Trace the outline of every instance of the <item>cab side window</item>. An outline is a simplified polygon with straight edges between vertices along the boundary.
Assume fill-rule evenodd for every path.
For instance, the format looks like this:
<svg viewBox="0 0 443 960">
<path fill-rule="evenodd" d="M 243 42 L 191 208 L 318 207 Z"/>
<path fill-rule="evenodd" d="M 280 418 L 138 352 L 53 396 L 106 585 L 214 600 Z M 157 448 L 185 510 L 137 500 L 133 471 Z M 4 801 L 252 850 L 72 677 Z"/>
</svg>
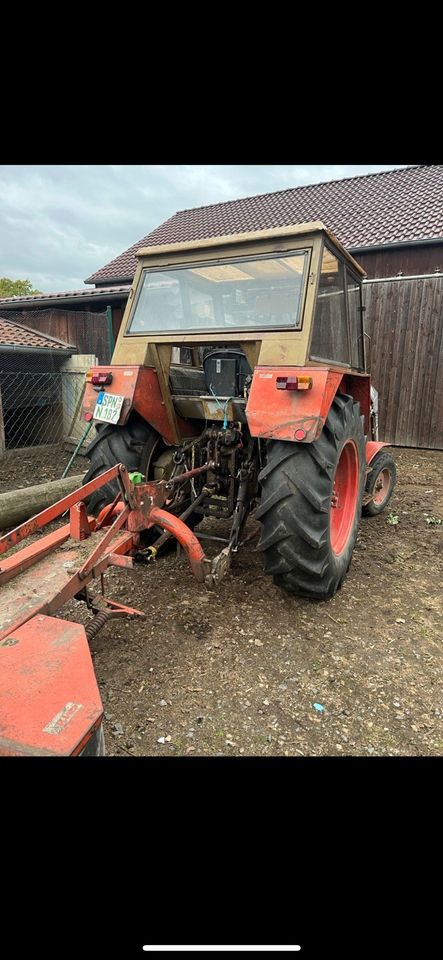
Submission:
<svg viewBox="0 0 443 960">
<path fill-rule="evenodd" d="M 320 276 L 310 353 L 311 358 L 325 360 L 347 364 L 351 363 L 350 349 L 346 311 L 346 301 L 344 268 L 343 263 L 334 256 L 326 246 L 323 252 L 321 272 Z"/>
<path fill-rule="evenodd" d="M 351 363 L 353 368 L 360 370 L 364 370 L 363 337 L 363 329 L 361 305 L 361 287 L 359 283 L 346 268 L 346 276 L 349 322 L 349 328 L 351 343 Z"/>
</svg>

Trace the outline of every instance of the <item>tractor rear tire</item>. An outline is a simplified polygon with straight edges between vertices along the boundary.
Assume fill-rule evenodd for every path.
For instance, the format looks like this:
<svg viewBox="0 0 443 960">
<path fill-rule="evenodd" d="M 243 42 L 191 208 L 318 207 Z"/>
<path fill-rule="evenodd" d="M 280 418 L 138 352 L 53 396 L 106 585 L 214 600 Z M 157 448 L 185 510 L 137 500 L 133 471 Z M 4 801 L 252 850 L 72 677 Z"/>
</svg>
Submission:
<svg viewBox="0 0 443 960">
<path fill-rule="evenodd" d="M 141 418 L 136 414 L 132 414 L 124 426 L 107 425 L 96 423 L 96 429 L 97 435 L 88 448 L 87 455 L 91 462 L 89 469 L 84 478 L 83 484 L 87 483 L 120 462 L 124 464 L 128 471 L 140 471 L 146 476 L 149 472 L 149 467 L 155 450 L 158 445 L 163 443 L 159 434 Z M 119 490 L 117 479 L 111 481 L 93 493 L 88 502 L 88 512 L 92 515 L 97 516 L 103 507 L 112 502 Z"/>
<path fill-rule="evenodd" d="M 155 458 L 166 446 L 161 436 L 137 414 L 133 413 L 124 426 L 96 424 L 97 436 L 88 448 L 87 455 L 92 463 L 83 480 L 83 485 L 95 478 L 119 462 L 123 463 L 129 472 L 139 471 L 149 480 L 153 479 L 151 467 Z M 88 513 L 97 517 L 105 506 L 113 501 L 119 489 L 117 480 L 112 480 L 92 494 L 87 503 Z M 142 542 L 145 547 L 155 541 L 164 532 L 163 528 L 155 526 L 142 533 Z M 171 508 L 171 512 L 178 515 L 184 511 L 191 501 L 185 501 L 179 505 Z M 162 546 L 162 552 L 166 553 L 176 546 L 176 539 L 172 537 Z M 192 529 L 199 523 L 198 515 L 191 515 L 185 523 Z"/>
<path fill-rule="evenodd" d="M 263 523 L 259 548 L 263 552 L 265 572 L 273 576 L 274 583 L 290 593 L 318 600 L 332 597 L 341 585 L 350 566 L 360 518 L 365 481 L 365 436 L 359 404 L 350 396 L 339 393 L 334 399 L 321 435 L 317 441 L 308 444 L 282 441 L 267 441 L 267 463 L 259 477 L 262 489 L 261 503 L 255 515 Z"/>
<path fill-rule="evenodd" d="M 392 495 L 396 481 L 396 465 L 391 455 L 381 450 L 373 459 L 370 464 L 371 469 L 368 476 L 365 489 L 365 493 L 372 495 L 373 499 L 362 508 L 363 515 L 374 517 L 381 513 L 387 505 Z"/>
</svg>

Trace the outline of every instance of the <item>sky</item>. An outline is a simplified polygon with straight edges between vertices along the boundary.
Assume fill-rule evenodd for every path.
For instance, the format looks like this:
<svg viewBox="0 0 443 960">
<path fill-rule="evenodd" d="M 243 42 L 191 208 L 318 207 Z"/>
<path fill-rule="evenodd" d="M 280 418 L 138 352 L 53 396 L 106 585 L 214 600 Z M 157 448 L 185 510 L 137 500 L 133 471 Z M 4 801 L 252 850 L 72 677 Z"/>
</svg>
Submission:
<svg viewBox="0 0 443 960">
<path fill-rule="evenodd" d="M 84 280 L 179 210 L 297 186 L 405 167 L 405 164 L 379 165 L 22 165 L 0 165 L 0 277 L 31 280 L 33 287 L 43 292 L 84 289 Z"/>
</svg>

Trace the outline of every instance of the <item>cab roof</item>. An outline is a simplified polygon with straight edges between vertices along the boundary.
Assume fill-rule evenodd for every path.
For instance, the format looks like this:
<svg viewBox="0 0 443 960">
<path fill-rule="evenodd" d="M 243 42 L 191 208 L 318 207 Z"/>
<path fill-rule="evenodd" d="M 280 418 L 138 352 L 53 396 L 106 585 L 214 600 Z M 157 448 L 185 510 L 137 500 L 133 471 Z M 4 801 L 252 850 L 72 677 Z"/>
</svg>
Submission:
<svg viewBox="0 0 443 960">
<path fill-rule="evenodd" d="M 189 254 L 193 251 L 200 252 L 219 247 L 236 246 L 258 242 L 274 241 L 280 239 L 285 240 L 312 235 L 323 235 L 342 255 L 362 277 L 366 277 L 366 272 L 334 235 L 321 221 L 312 221 L 307 223 L 250 232 L 221 235 L 217 237 L 144 247 L 138 250 L 136 254 L 137 258 L 145 260 L 163 255 L 172 255 L 173 260 L 180 262 L 179 256 L 174 258 L 174 254 Z"/>
</svg>

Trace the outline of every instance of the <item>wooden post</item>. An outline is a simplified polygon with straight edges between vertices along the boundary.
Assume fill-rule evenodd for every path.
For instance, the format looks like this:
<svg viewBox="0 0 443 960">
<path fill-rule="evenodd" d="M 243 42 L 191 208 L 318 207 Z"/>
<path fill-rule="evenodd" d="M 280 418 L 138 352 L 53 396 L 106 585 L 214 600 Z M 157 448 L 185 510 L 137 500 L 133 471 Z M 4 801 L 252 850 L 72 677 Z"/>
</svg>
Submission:
<svg viewBox="0 0 443 960">
<path fill-rule="evenodd" d="M 71 477 L 22 488 L 13 491 L 0 494 L 0 530 L 15 526 L 66 496 L 82 485 L 83 474 Z"/>
</svg>

